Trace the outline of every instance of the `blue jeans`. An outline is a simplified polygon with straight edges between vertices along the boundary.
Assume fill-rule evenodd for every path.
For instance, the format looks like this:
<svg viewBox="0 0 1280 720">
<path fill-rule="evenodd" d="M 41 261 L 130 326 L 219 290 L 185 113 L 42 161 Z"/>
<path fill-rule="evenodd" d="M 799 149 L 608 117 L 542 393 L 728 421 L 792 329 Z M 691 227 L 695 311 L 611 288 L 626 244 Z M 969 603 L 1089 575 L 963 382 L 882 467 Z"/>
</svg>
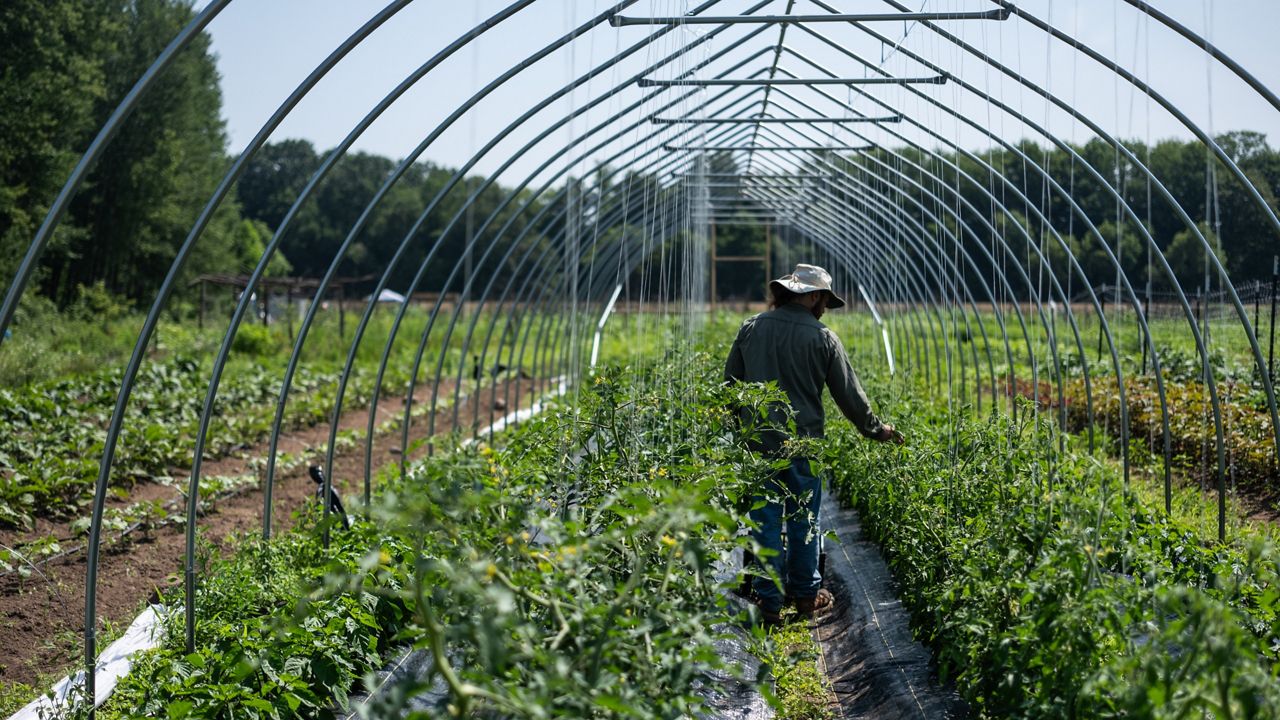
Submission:
<svg viewBox="0 0 1280 720">
<path fill-rule="evenodd" d="M 765 495 L 754 497 L 755 505 L 764 500 L 765 506 L 750 511 L 750 517 L 756 527 L 752 532 L 753 539 L 763 548 L 775 551 L 774 555 L 765 560 L 785 586 L 787 595 L 793 598 L 811 598 L 816 596 L 821 584 L 819 569 L 819 538 L 818 515 L 821 499 L 821 480 L 813 475 L 808 459 L 792 459 L 790 467 L 780 471 L 767 481 Z M 759 575 L 754 578 L 752 587 L 764 610 L 775 612 L 780 610 L 784 602 L 784 596 L 772 577 Z M 787 545 L 783 550 L 782 537 L 784 520 L 786 525 Z"/>
</svg>

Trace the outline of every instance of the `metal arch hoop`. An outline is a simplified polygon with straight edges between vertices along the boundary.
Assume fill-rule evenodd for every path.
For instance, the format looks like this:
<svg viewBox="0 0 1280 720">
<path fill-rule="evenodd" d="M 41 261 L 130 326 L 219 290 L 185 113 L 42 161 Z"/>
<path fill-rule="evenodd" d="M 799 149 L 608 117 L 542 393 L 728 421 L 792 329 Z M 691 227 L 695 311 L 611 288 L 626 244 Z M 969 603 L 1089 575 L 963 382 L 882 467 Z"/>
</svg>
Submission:
<svg viewBox="0 0 1280 720">
<path fill-rule="evenodd" d="M 173 280 L 189 255 L 192 244 L 200 237 L 213 209 L 220 203 L 241 170 L 279 123 L 318 80 L 352 48 L 363 40 L 375 27 L 408 4 L 409 0 L 392 2 L 345 42 L 290 95 L 241 155 L 213 195 L 192 231 L 176 254 L 169 273 L 161 284 L 125 373 L 125 380 L 123 382 L 108 433 L 96 486 L 89 547 L 89 583 L 86 591 L 86 662 L 92 666 L 96 618 L 93 616 L 96 601 L 97 550 L 100 542 L 102 497 L 109 480 L 115 447 L 121 429 L 125 407 L 128 405 L 131 390 L 141 362 L 141 355 L 154 331 L 159 313 L 168 302 Z M 138 100 L 145 93 L 156 76 L 166 67 L 176 54 L 228 4 L 229 0 L 214 0 L 166 48 L 116 109 L 112 116 L 104 125 L 85 155 L 80 160 L 46 216 L 43 224 L 29 246 L 13 282 L 8 286 L 3 305 L 0 305 L 0 331 L 10 323 L 19 300 L 35 265 L 48 238 L 53 234 L 71 197 L 73 197 L 85 175 L 104 147 L 105 149 Z M 1002 18 L 1015 15 L 1053 38 L 1067 43 L 1078 52 L 1102 64 L 1113 73 L 1142 90 L 1184 124 L 1230 171 L 1248 192 L 1253 200 L 1263 210 L 1274 230 L 1280 231 L 1280 220 L 1261 196 L 1257 188 L 1214 140 L 1193 123 L 1174 105 L 1162 97 L 1131 73 L 1073 37 L 1005 0 L 994 0 L 1002 9 L 991 12 L 1002 13 Z M 1153 173 L 1150 168 L 1140 162 L 1127 147 L 1113 138 L 1094 122 L 1075 113 L 1061 99 L 1019 76 L 1017 78 L 1026 89 L 1047 98 L 1054 105 L 1080 119 L 1100 138 L 1110 144 L 1143 172 L 1208 253 L 1227 292 L 1230 297 L 1248 339 L 1257 365 L 1265 370 L 1265 364 L 1258 343 L 1255 328 L 1253 328 L 1222 262 L 1214 254 L 1208 240 L 1204 237 L 1186 211 Z M 1124 0 L 1139 11 L 1159 21 L 1193 43 L 1206 54 L 1225 65 L 1274 107 L 1280 110 L 1280 99 L 1251 75 L 1242 66 L 1192 32 L 1141 0 Z M 870 250 L 864 241 L 858 245 L 850 245 L 859 239 L 851 233 L 832 234 L 839 230 L 836 219 L 821 216 L 826 212 L 820 209 L 811 217 L 801 217 L 809 231 L 820 242 L 829 243 L 831 252 L 852 253 L 855 250 Z M 1187 315 L 1198 353 L 1204 358 L 1208 354 L 1183 289 L 1173 275 L 1163 254 L 1154 246 L 1154 240 L 1141 224 L 1137 224 L 1147 243 L 1153 249 L 1153 257 L 1158 259 L 1159 267 L 1171 279 L 1185 316 Z M 1127 296 L 1134 306 L 1146 343 L 1151 347 L 1153 360 L 1156 364 L 1157 387 L 1161 399 L 1166 449 L 1169 441 L 1167 409 L 1158 367 L 1159 357 L 1129 277 L 1121 271 L 1121 276 Z M 269 467 L 273 469 L 284 404 L 287 401 L 290 379 L 297 364 L 297 357 L 304 345 L 306 332 L 310 326 L 310 317 L 294 346 L 294 353 L 282 384 L 275 423 L 273 425 Z M 1097 239 L 1113 264 L 1119 265 L 1096 227 L 1083 211 L 1083 209 L 1070 197 L 1070 193 L 1055 182 L 1046 169 L 1032 162 L 1029 164 L 1041 173 L 1054 193 L 1066 197 L 1071 203 L 1073 213 L 1082 219 L 1090 233 Z M 1045 129 L 953 75 L 947 75 L 966 90 L 986 99 L 992 106 L 1030 123 L 1030 125 L 1061 149 L 1071 154 L 1073 157 L 1084 161 L 1061 139 L 1047 132 Z M 1016 75 L 1007 67 L 928 21 L 942 18 L 920 18 L 924 26 L 968 52 L 982 59 L 988 65 L 1012 77 Z M 1218 471 L 1220 484 L 1222 481 L 1225 446 L 1222 429 L 1221 410 L 1215 382 L 1211 377 L 1207 380 L 1215 420 L 1216 449 L 1218 454 Z M 226 359 L 226 350 L 220 350 L 218 360 L 206 394 L 205 412 L 202 417 L 201 432 L 197 438 L 199 448 L 203 447 L 204 429 L 207 428 L 209 410 L 218 392 L 218 382 Z M 1275 436 L 1277 454 L 1280 454 L 1280 418 L 1277 417 L 1277 407 L 1273 387 L 1267 372 L 1261 373 Z M 1136 214 L 1117 192 L 1117 188 L 1100 176 L 1095 167 L 1082 162 L 1087 172 L 1094 174 L 1108 192 L 1117 195 L 1118 202 L 1129 218 L 1136 218 Z M 505 239 L 507 229 L 525 209 L 532 206 L 527 202 L 496 235 L 493 243 L 485 250 L 486 255 L 497 250 L 500 239 Z M 271 513 L 270 482 L 267 487 L 268 499 L 264 502 L 264 534 L 270 534 Z M 203 453 L 198 449 L 193 459 L 192 485 L 194 491 L 199 481 L 199 470 Z M 305 200 L 311 189 L 322 179 L 323 172 L 314 177 L 306 190 L 296 199 L 294 210 Z M 259 268 L 263 267 L 278 243 L 283 226 L 262 256 Z M 839 178 L 834 182 L 861 187 L 847 171 L 838 170 Z M 237 308 L 228 337 L 234 336 L 235 327 L 244 316 L 244 301 Z M 1041 214 L 1042 224 L 1053 230 L 1054 237 L 1060 244 L 1066 245 L 1057 229 Z M 1072 265 L 1072 270 L 1083 277 L 1078 261 L 1067 247 L 1067 257 Z M 353 357 L 349 357 L 341 378 L 343 389 L 353 366 Z M 973 232 L 958 212 L 955 218 L 961 229 L 959 235 Z M 939 137 L 924 123 L 910 117 L 911 124 L 936 137 Z M 334 160 L 344 152 L 349 143 L 334 152 L 326 161 L 324 173 Z M 876 202 L 884 202 L 885 198 L 865 188 L 865 196 Z M 754 193 L 784 197 L 786 194 L 776 190 L 752 190 Z M 337 408 L 341 405 L 342 390 L 335 405 L 334 423 L 331 425 L 331 433 L 336 433 Z M 469 345 L 478 315 L 474 315 L 464 343 Z M 939 273 L 939 267 L 931 267 L 927 271 L 918 269 L 914 274 L 922 278 L 924 273 Z M 1103 323 L 1106 323 L 1096 297 L 1089 290 L 1096 309 Z M 188 549 L 188 580 L 194 579 L 190 549 Z M 446 335 L 448 338 L 452 333 L 460 308 L 457 308 Z M 589 298 L 596 293 L 596 286 L 588 282 L 585 294 Z M 518 244 L 518 239 L 509 242 L 505 257 L 508 257 Z M 885 172 L 895 172 L 905 180 L 908 175 L 886 165 Z M 1219 535 L 1224 533 L 1222 507 L 1219 514 Z M 821 17 L 822 21 L 849 21 L 850 18 Z M 804 19 L 797 17 L 783 18 L 781 22 L 797 23 Z M 875 225 L 869 215 L 861 219 L 866 227 Z M 526 6 L 535 0 L 522 0 L 510 7 Z M 976 178 L 966 175 L 966 179 L 976 187 L 981 187 Z M 194 518 L 189 520 L 188 529 L 193 535 L 195 531 Z M 1071 325 L 1079 346 L 1079 334 L 1073 319 Z M 554 362 L 556 350 L 549 350 L 548 362 Z M 956 150 L 972 159 L 978 159 L 957 146 Z M 546 293 L 545 287 L 536 295 L 540 303 Z M 768 18 L 753 18 L 746 22 L 768 22 Z M 940 352 L 935 351 L 936 362 L 941 363 L 944 356 Z M 326 459 L 331 466 L 333 442 L 331 437 L 329 457 Z M 757 118 L 754 124 L 758 127 L 767 121 L 764 118 Z M 352 344 L 352 354 L 358 346 L 362 334 Z M 440 378 L 438 371 L 433 393 L 438 391 Z M 92 692 L 93 681 L 91 673 L 86 683 Z M 359 223 L 348 238 L 348 242 L 359 231 Z M 532 227 L 530 224 L 522 228 L 521 238 Z M 465 46 L 474 36 L 459 42 L 458 47 Z M 1124 385 L 1117 366 L 1117 380 L 1121 383 L 1121 393 Z M 1056 362 L 1056 338 L 1051 342 L 1051 350 L 1054 350 Z M 537 259 L 538 265 L 549 268 L 542 258 Z M 888 0 L 894 6 L 906 10 L 902 4 Z M 547 326 L 546 317 L 539 332 L 540 336 Z M 877 34 L 862 25 L 862 28 L 876 38 Z M 916 169 L 922 173 L 928 173 L 922 166 L 916 165 Z M 193 612 L 194 605 L 189 596 L 188 608 Z M 874 155 L 868 157 L 868 162 L 879 162 Z M 478 238 L 472 237 L 468 245 L 473 247 Z M 1001 139 L 996 139 L 1009 148 L 1020 153 Z M 935 159 L 945 159 L 937 152 L 932 155 Z M 346 247 L 335 258 L 335 267 Z M 1127 422 L 1122 423 L 1122 432 L 1127 432 Z M 1016 189 L 1007 179 L 1001 178 L 1011 188 Z M 688 18 L 677 19 L 680 23 L 690 22 Z M 704 18 L 707 21 L 723 20 L 723 18 Z M 366 460 L 366 482 L 370 471 Z M 895 183 L 889 184 L 899 191 L 902 189 Z M 395 99 L 390 97 L 384 99 L 388 104 Z M 1111 342 L 1112 354 L 1115 355 L 1114 342 Z M 255 279 L 262 274 L 256 270 L 254 276 Z M 1025 233 L 1025 228 L 1018 225 L 1019 231 Z M 1085 382 L 1088 385 L 1088 373 L 1085 372 Z M 1047 261 L 1037 252 L 1042 263 Z M 959 246 L 958 236 L 952 240 Z M 326 276 L 326 283 L 330 280 L 332 273 Z M 1056 287 L 1056 278 L 1049 274 Z M 1008 342 L 1008 333 L 1004 333 L 1005 342 Z M 629 3 L 619 3 L 619 9 Z M 488 288 L 482 297 L 488 298 Z M 467 201 L 468 208 L 475 198 Z M 1054 288 L 1061 295 L 1061 287 Z M 573 351 L 573 348 L 565 348 L 565 352 Z M 1007 212 L 1007 207 L 1001 206 L 1001 210 Z M 632 168 L 634 164 L 628 164 L 625 168 Z M 987 165 L 988 173 L 994 169 Z M 1090 396 L 1090 391 L 1086 388 L 1086 396 Z M 906 15 L 896 15 L 899 20 Z M 1122 403 L 1122 413 L 1127 414 Z M 435 205 L 428 206 L 428 213 Z M 827 7 L 818 1 L 818 6 Z M 1026 203 L 1029 208 L 1033 208 L 1031 203 Z M 1110 341 L 1110 331 L 1106 330 Z M 1032 354 L 1034 374 L 1034 354 Z M 820 34 L 813 33 L 825 40 Z M 193 491 L 188 497 L 194 497 Z M 570 38 L 567 43 L 577 38 Z M 512 202 L 510 197 L 505 202 Z M 496 220 L 496 213 L 491 220 Z M 944 331 L 943 340 L 947 339 Z M 948 363 L 951 355 L 947 354 Z M 505 83 L 505 78 L 499 84 Z"/>
</svg>

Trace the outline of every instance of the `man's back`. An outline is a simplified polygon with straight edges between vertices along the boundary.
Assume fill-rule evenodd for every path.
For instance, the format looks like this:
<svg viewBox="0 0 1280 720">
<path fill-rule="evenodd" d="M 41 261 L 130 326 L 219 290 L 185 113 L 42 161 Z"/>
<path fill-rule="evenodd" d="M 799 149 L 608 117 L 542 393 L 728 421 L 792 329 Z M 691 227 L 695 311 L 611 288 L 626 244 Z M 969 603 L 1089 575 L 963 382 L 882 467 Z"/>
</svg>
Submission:
<svg viewBox="0 0 1280 720">
<path fill-rule="evenodd" d="M 797 429 L 801 436 L 821 436 L 824 428 L 822 392 L 833 357 L 834 336 L 801 305 L 787 304 L 755 316 L 745 321 L 740 329 L 726 368 L 726 379 L 753 382 L 775 381 L 786 394 L 794 411 Z M 766 438 L 767 449 L 776 450 L 782 437 Z M 785 416 L 779 408 L 771 417 L 777 423 Z"/>
</svg>

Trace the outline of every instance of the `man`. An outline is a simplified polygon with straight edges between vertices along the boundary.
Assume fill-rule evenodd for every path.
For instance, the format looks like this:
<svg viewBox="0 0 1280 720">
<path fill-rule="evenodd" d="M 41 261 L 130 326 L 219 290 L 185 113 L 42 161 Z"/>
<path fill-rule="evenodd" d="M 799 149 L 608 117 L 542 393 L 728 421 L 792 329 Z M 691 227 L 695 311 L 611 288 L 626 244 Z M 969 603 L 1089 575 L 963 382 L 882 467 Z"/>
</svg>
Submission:
<svg viewBox="0 0 1280 720">
<path fill-rule="evenodd" d="M 798 436 L 822 438 L 824 431 L 823 386 L 830 391 L 837 406 L 864 436 L 883 442 L 904 442 L 892 425 L 881 422 L 873 412 L 839 338 L 819 321 L 826 309 L 843 307 L 846 303 L 831 290 L 831 276 L 821 267 L 799 263 L 793 273 L 769 283 L 772 297 L 769 310 L 744 321 L 729 352 L 725 370 L 726 381 L 764 382 L 773 380 L 788 395 Z M 821 481 L 813 473 L 808 458 L 792 458 L 790 466 L 771 478 L 761 498 L 765 505 L 749 513 L 756 528 L 751 535 L 761 547 L 777 553 L 768 561 L 785 586 L 786 598 L 770 577 L 757 576 L 752 583 L 766 623 L 777 624 L 786 599 L 793 601 L 799 613 L 807 617 L 834 602 L 830 593 L 822 589 L 818 566 L 819 542 L 816 522 L 821 498 Z M 780 429 L 766 429 L 751 448 L 768 456 L 781 457 L 787 434 Z M 785 427 L 786 408 L 770 409 L 770 424 L 776 428 Z M 787 527 L 787 550 L 783 555 L 782 530 L 784 519 Z"/>
</svg>

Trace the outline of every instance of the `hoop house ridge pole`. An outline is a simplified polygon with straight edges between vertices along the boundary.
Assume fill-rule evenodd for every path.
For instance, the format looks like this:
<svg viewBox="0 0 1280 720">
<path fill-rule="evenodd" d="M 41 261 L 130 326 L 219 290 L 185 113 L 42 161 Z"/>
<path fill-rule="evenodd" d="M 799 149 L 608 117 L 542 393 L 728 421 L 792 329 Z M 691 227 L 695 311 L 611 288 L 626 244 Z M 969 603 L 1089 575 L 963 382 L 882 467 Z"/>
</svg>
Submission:
<svg viewBox="0 0 1280 720">
<path fill-rule="evenodd" d="M 651 117 L 650 122 L 657 124 L 755 124 L 759 123 L 770 124 L 844 124 L 867 123 L 896 123 L 901 121 L 901 115 L 878 117 L 851 117 L 847 118 L 831 117 L 744 117 L 726 118 L 722 117 L 674 118 Z"/>
<path fill-rule="evenodd" d="M 874 146 L 867 145 L 861 146 L 827 146 L 815 145 L 811 146 L 791 145 L 770 146 L 766 145 L 694 145 L 684 146 L 664 145 L 662 149 L 673 152 L 686 151 L 708 152 L 721 151 L 764 152 L 770 151 L 793 152 L 846 151 L 857 152 L 872 150 Z"/>
<path fill-rule="evenodd" d="M 923 77 L 908 77 L 896 78 L 892 77 L 836 78 L 794 78 L 770 79 L 766 78 L 708 79 L 665 79 L 640 78 L 636 82 L 639 87 L 702 87 L 725 86 L 733 87 L 746 86 L 786 86 L 790 85 L 805 86 L 838 85 L 891 85 L 930 84 L 941 85 L 947 83 L 948 75 L 939 74 L 935 76 Z"/>
<path fill-rule="evenodd" d="M 633 17 L 617 15 L 610 19 L 610 25 L 617 27 L 643 25 L 741 24 L 795 24 L 818 23 L 858 23 L 892 21 L 914 21 L 933 20 L 938 21 L 961 20 L 1006 20 L 1010 14 L 1007 9 L 998 9 L 990 11 L 970 12 L 922 12 L 839 14 L 736 16 L 694 16 L 690 15 L 657 17 Z"/>
<path fill-rule="evenodd" d="M 27 249 L 0 305 L 0 346 L 4 342 L 7 330 L 31 276 L 44 249 L 59 224 L 68 206 L 77 193 L 84 179 L 132 113 L 140 99 L 149 91 L 153 83 L 179 53 L 229 4 L 230 0 L 213 0 L 182 29 L 151 64 L 113 111 L 78 162 L 56 197 Z"/>
</svg>

